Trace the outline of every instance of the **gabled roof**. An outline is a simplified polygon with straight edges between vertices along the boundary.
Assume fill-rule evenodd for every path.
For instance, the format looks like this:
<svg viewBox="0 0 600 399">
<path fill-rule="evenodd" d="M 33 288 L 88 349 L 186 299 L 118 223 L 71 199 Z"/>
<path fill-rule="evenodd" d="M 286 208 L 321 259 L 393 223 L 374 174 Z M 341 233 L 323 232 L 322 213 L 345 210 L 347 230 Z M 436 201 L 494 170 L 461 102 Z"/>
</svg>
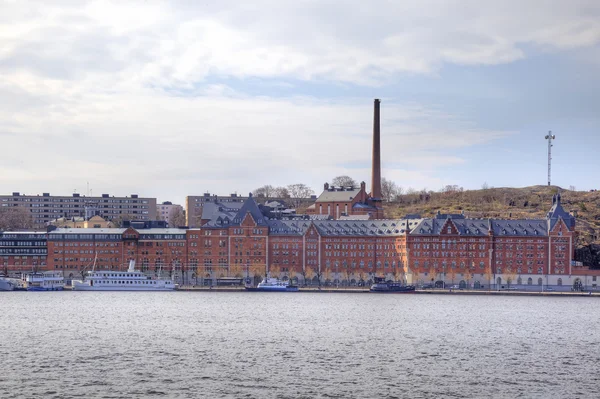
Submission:
<svg viewBox="0 0 600 399">
<path fill-rule="evenodd" d="M 575 217 L 571 215 L 565 211 L 561 204 L 561 197 L 560 193 L 553 196 L 553 205 L 547 215 L 547 219 L 550 221 L 549 230 L 552 231 L 559 219 L 563 219 L 568 228 L 572 230 L 575 226 Z"/>
<path fill-rule="evenodd" d="M 360 187 L 356 188 L 330 188 L 323 191 L 321 195 L 317 198 L 316 202 L 345 202 L 353 200 L 361 191 Z"/>
<path fill-rule="evenodd" d="M 237 213 L 233 221 L 233 225 L 238 225 L 242 223 L 248 212 L 258 226 L 268 226 L 267 221 L 265 217 L 260 210 L 255 200 L 250 196 L 243 204 L 239 211 Z"/>
</svg>

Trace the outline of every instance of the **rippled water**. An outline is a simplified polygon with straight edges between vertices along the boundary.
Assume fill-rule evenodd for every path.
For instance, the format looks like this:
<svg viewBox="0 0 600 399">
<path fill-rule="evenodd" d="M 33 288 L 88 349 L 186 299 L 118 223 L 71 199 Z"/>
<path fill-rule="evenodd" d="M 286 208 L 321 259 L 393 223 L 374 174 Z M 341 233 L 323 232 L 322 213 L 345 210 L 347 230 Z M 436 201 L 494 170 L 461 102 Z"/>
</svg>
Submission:
<svg viewBox="0 0 600 399">
<path fill-rule="evenodd" d="M 0 397 L 102 397 L 106 398 L 171 397 L 311 398 L 382 397 L 396 398 L 483 397 L 600 397 L 600 302 L 594 298 L 482 297 L 465 296 L 340 294 L 315 293 L 177 292 L 151 293 L 71 292 L 0 292 Z"/>
</svg>

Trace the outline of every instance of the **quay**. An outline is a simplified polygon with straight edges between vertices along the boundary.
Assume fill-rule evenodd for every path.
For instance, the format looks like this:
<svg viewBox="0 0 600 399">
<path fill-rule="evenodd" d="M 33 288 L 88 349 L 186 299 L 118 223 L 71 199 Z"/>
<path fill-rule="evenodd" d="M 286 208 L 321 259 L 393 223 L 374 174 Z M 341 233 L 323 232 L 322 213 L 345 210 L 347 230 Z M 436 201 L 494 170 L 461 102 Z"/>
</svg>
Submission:
<svg viewBox="0 0 600 399">
<path fill-rule="evenodd" d="M 566 291 L 542 292 L 537 291 L 495 290 L 481 290 L 439 289 L 416 289 L 413 294 L 424 295 L 477 295 L 500 296 L 532 296 L 555 297 L 596 297 L 600 298 L 600 292 L 593 291 L 579 292 Z M 370 293 L 369 288 L 352 288 L 346 287 L 342 288 L 328 287 L 300 287 L 298 292 L 305 293 L 348 293 L 361 294 Z M 197 286 L 180 286 L 177 291 L 196 292 L 246 292 L 245 288 L 241 286 L 227 286 L 219 287 Z M 387 295 L 392 295 L 392 292 Z"/>
</svg>

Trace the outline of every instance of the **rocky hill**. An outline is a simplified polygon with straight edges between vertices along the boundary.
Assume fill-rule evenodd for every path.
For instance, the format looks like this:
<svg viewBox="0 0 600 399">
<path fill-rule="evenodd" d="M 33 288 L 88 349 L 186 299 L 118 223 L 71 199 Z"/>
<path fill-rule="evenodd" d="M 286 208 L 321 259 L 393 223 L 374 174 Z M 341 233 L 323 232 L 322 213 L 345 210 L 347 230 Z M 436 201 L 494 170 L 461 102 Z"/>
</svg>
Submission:
<svg viewBox="0 0 600 399">
<path fill-rule="evenodd" d="M 564 209 L 576 215 L 577 219 L 577 229 L 579 233 L 577 245 L 578 249 L 576 257 L 591 266 L 600 266 L 600 247 L 590 244 L 600 244 L 600 191 L 588 192 L 566 190 L 556 186 L 532 186 L 521 188 L 492 188 L 477 190 L 466 190 L 456 189 L 443 192 L 429 192 L 425 191 L 397 196 L 396 200 L 384 204 L 386 217 L 399 217 L 409 214 L 420 214 L 427 217 L 432 217 L 439 211 L 443 213 L 457 213 L 464 212 L 467 217 L 482 218 L 544 218 L 552 204 L 552 195 L 560 190 Z"/>
</svg>

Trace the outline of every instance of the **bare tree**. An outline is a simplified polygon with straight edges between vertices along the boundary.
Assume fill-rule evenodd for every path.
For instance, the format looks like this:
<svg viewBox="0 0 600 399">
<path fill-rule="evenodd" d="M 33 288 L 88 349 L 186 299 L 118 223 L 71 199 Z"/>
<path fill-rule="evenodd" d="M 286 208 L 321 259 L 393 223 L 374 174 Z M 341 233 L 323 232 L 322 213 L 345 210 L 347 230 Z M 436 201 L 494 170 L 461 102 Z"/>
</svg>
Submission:
<svg viewBox="0 0 600 399">
<path fill-rule="evenodd" d="M 288 188 L 284 187 L 275 187 L 272 192 L 272 196 L 276 198 L 290 198 L 290 194 Z"/>
<path fill-rule="evenodd" d="M 392 181 L 385 178 L 382 178 L 381 182 L 381 186 L 382 196 L 385 201 L 390 202 L 394 200 L 398 195 L 398 187 L 395 182 Z"/>
<path fill-rule="evenodd" d="M 29 229 L 33 228 L 33 219 L 31 213 L 26 209 L 22 207 L 0 208 L 0 230 L 6 230 Z"/>
<path fill-rule="evenodd" d="M 263 186 L 258 188 L 253 191 L 253 195 L 258 197 L 262 196 L 266 198 L 268 198 L 272 197 L 275 191 L 274 187 L 270 185 L 265 185 Z"/>
<path fill-rule="evenodd" d="M 186 225 L 186 221 L 185 212 L 181 207 L 177 206 L 172 208 L 170 213 L 169 216 L 169 225 L 175 227 L 185 226 Z"/>
<path fill-rule="evenodd" d="M 576 187 L 574 185 L 570 185 L 569 188 L 570 191 L 576 191 Z"/>
<path fill-rule="evenodd" d="M 489 189 L 489 184 L 488 186 L 487 182 L 484 182 L 481 187 L 484 191 L 485 190 Z"/>
<path fill-rule="evenodd" d="M 303 199 L 309 198 L 315 192 L 311 188 L 301 183 L 297 183 L 299 184 L 294 184 L 287 186 L 287 189 L 295 207 L 299 207 Z"/>
<path fill-rule="evenodd" d="M 357 187 L 358 183 L 352 178 L 346 175 L 342 175 L 344 176 L 338 176 L 332 179 L 332 184 L 333 186 L 342 187 L 348 187 L 352 186 L 353 187 Z"/>
</svg>

